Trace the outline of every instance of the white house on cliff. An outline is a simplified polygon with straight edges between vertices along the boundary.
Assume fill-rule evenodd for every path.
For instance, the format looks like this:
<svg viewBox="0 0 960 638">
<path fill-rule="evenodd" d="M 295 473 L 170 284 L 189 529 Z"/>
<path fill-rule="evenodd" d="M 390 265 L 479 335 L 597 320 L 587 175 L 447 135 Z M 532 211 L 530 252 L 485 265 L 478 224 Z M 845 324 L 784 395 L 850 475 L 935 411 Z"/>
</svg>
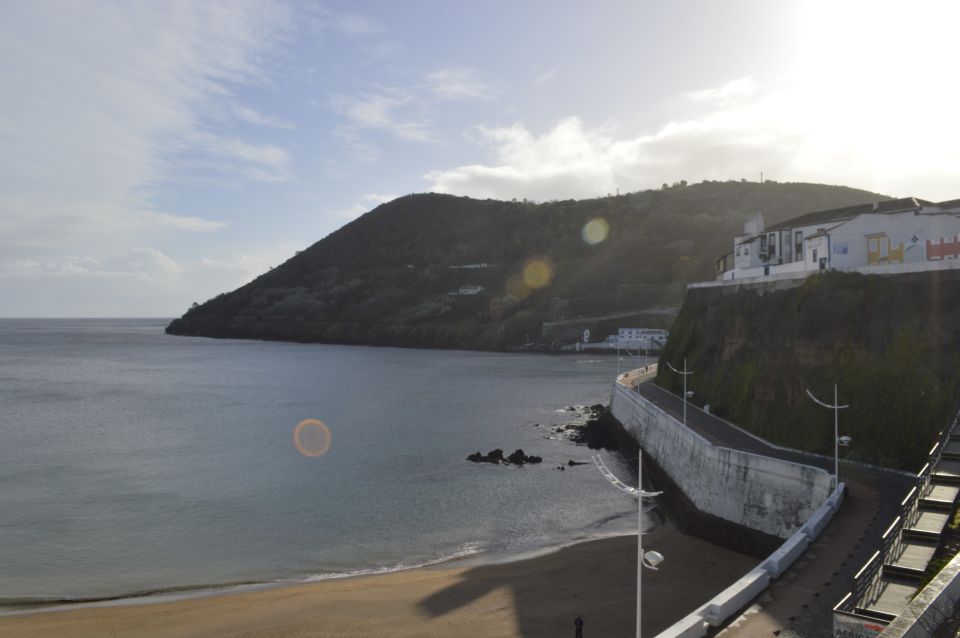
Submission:
<svg viewBox="0 0 960 638">
<path fill-rule="evenodd" d="M 766 228 L 761 214 L 757 213 L 744 224 L 744 233 L 734 239 L 733 251 L 717 260 L 717 279 L 724 281 L 760 278 L 793 278 L 821 270 L 854 270 L 877 273 L 939 269 L 946 265 L 933 263 L 960 258 L 960 199 L 935 203 L 912 197 L 809 213 Z"/>
</svg>

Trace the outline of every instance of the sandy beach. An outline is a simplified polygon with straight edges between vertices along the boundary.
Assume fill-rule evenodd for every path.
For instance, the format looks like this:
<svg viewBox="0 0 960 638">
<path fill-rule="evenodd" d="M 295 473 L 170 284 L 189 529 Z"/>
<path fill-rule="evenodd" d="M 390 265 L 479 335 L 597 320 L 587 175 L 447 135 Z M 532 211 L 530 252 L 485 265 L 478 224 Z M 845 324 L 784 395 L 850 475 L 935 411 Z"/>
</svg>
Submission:
<svg viewBox="0 0 960 638">
<path fill-rule="evenodd" d="M 47 636 L 69 637 L 136 636 L 145 638 L 202 636 L 367 638 L 428 636 L 545 637 L 573 635 L 573 621 L 579 614 L 585 622 L 584 635 L 612 638 L 634 634 L 636 537 L 619 537 L 585 542 L 543 556 L 502 564 L 469 567 L 455 562 L 436 567 L 158 603 L 83 608 L 0 617 L 0 637 Z M 679 533 L 669 523 L 644 537 L 645 548 L 661 551 L 667 558 L 659 571 L 644 571 L 644 633 L 650 636 L 673 623 L 750 569 L 758 561 Z"/>
</svg>

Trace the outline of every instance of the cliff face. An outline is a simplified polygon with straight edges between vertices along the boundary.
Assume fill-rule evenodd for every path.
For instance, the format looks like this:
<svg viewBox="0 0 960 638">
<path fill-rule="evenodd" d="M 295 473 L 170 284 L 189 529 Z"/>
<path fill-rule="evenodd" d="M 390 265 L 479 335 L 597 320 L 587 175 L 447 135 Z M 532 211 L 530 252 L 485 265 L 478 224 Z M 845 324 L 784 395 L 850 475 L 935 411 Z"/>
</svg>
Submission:
<svg viewBox="0 0 960 638">
<path fill-rule="evenodd" d="M 680 304 L 684 281 L 712 278 L 714 258 L 727 251 L 746 218 L 760 209 L 770 224 L 809 211 L 883 199 L 878 195 L 845 187 L 808 184 L 713 182 L 586 200 L 541 203 L 486 200 L 431 194 L 405 196 L 376 208 L 244 286 L 193 307 L 167 329 L 174 334 L 337 343 L 493 349 L 540 338 L 542 322 L 597 318 L 572 327 L 573 333 L 588 327 L 601 338 L 619 324 L 603 324 L 603 318 Z M 462 288 L 477 294 L 456 294 Z M 668 327 L 648 321 L 648 327 Z"/>
<path fill-rule="evenodd" d="M 697 405 L 709 403 L 713 412 L 779 444 L 829 454 L 833 454 L 833 412 L 814 404 L 805 393 L 807 388 L 823 402 L 833 403 L 833 384 L 837 383 L 840 403 L 851 405 L 839 413 L 839 434 L 853 437 L 852 446 L 842 449 L 841 456 L 916 471 L 935 437 L 953 415 L 960 392 L 960 274 L 945 272 L 880 277 L 846 273 L 827 273 L 810 277 L 801 286 L 785 290 L 730 288 L 691 289 L 673 327 L 661 360 L 680 368 L 686 355 L 688 368 L 696 372 L 687 379 Z M 682 380 L 663 365 L 656 382 L 677 392 L 682 386 Z"/>
</svg>

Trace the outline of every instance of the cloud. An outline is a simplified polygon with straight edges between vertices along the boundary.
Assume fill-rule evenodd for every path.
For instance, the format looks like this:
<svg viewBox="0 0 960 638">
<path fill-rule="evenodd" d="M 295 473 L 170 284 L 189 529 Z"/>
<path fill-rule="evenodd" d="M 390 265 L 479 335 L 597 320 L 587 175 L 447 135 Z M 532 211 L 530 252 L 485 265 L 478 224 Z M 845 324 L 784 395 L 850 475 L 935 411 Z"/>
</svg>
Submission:
<svg viewBox="0 0 960 638">
<path fill-rule="evenodd" d="M 425 84 L 435 97 L 442 100 L 451 100 L 472 99 L 489 100 L 495 97 L 496 91 L 478 78 L 475 70 L 463 68 L 444 68 L 426 75 Z"/>
<path fill-rule="evenodd" d="M 17 62 L 0 65 L 0 86 L 5 87 L 0 126 L 0 225 L 4 231 L 0 244 L 24 247 L 40 244 L 69 250 L 79 244 L 131 241 L 151 228 L 172 231 L 209 231 L 223 224 L 202 220 L 198 214 L 158 209 L 154 202 L 163 185 L 193 177 L 191 161 L 204 155 L 216 156 L 220 168 L 247 179 L 277 179 L 288 173 L 288 159 L 280 148 L 215 136 L 205 128 L 204 113 L 215 111 L 222 101 L 233 102 L 233 87 L 264 82 L 260 65 L 264 53 L 279 42 L 289 17 L 283 4 L 240 0 L 226 4 L 206 3 L 163 5 L 116 2 L 92 5 L 25 3 L 6 13 L 0 28 L 0 59 Z M 237 117 L 254 117 L 248 108 Z"/>
<path fill-rule="evenodd" d="M 533 80 L 528 88 L 536 88 L 544 85 L 552 81 L 561 73 L 561 66 L 554 66 L 541 74 Z"/>
<path fill-rule="evenodd" d="M 359 14 L 342 13 L 335 16 L 334 23 L 338 31 L 342 34 L 348 36 L 365 36 L 377 34 L 382 32 L 383 28 L 366 17 Z"/>
<path fill-rule="evenodd" d="M 409 119 L 400 116 L 396 113 L 414 102 L 412 96 L 400 91 L 370 94 L 358 98 L 342 96 L 336 97 L 333 101 L 333 109 L 351 121 L 347 133 L 361 129 L 368 129 L 385 131 L 402 140 L 426 143 L 436 142 L 437 138 L 430 121 L 425 119 Z"/>
<path fill-rule="evenodd" d="M 236 138 L 230 138 L 213 135 L 206 135 L 203 149 L 208 153 L 227 160 L 227 164 L 219 166 L 223 171 L 235 170 L 237 164 L 242 165 L 242 171 L 246 176 L 255 181 L 283 181 L 291 177 L 288 167 L 290 160 L 289 155 L 285 150 L 274 145 L 266 144 L 252 144 Z"/>
<path fill-rule="evenodd" d="M 761 171 L 770 179 L 839 183 L 890 194 L 946 199 L 958 196 L 956 184 L 960 182 L 960 162 L 951 151 L 959 141 L 956 129 L 940 104 L 924 108 L 931 121 L 914 112 L 906 113 L 902 101 L 870 101 L 866 109 L 863 94 L 837 88 L 826 101 L 814 85 L 798 81 L 759 85 L 749 77 L 711 88 L 684 94 L 700 111 L 685 119 L 668 122 L 651 134 L 618 137 L 615 127 L 587 127 L 579 117 L 566 117 L 538 136 L 521 123 L 497 127 L 476 127 L 473 137 L 491 151 L 493 161 L 430 171 L 425 176 L 433 191 L 478 197 L 548 199 L 593 197 L 615 192 L 654 188 L 665 182 L 758 178 Z"/>
<path fill-rule="evenodd" d="M 754 94 L 756 88 L 752 78 L 747 77 L 730 81 L 721 87 L 698 90 L 687 93 L 687 97 L 696 102 L 705 102 L 720 105 L 725 105 L 748 98 Z"/>
<path fill-rule="evenodd" d="M 127 316 L 172 317 L 183 313 L 191 301 L 203 302 L 226 290 L 235 289 L 294 255 L 298 246 L 280 244 L 256 247 L 245 253 L 230 253 L 194 259 L 177 259 L 154 248 L 138 248 L 107 255 L 71 255 L 58 257 L 0 260 L 0 285 L 5 303 L 0 309 L 0 316 L 65 316 L 82 317 Z"/>
<path fill-rule="evenodd" d="M 388 195 L 373 193 L 364 195 L 363 199 L 367 201 L 373 202 L 379 204 L 386 203 L 395 199 L 399 196 L 397 195 Z"/>
<path fill-rule="evenodd" d="M 121 255 L 103 259 L 87 256 L 69 256 L 61 259 L 49 260 L 26 259 L 0 263 L 0 278 L 26 279 L 47 278 L 126 279 L 135 279 L 145 283 L 171 282 L 183 274 L 184 268 L 177 262 L 160 251 L 151 248 L 132 249 Z"/>
<path fill-rule="evenodd" d="M 233 110 L 234 116 L 245 122 L 264 127 L 288 130 L 292 130 L 296 128 L 294 124 L 275 116 L 265 116 L 250 108 L 239 105 L 235 105 Z"/>
</svg>

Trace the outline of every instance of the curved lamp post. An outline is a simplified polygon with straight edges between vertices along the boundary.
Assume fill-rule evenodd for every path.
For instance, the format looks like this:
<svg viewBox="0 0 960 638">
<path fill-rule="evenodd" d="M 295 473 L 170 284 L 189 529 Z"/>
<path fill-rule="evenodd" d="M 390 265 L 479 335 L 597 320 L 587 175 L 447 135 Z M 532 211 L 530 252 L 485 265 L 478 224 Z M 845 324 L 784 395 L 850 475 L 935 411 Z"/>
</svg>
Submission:
<svg viewBox="0 0 960 638">
<path fill-rule="evenodd" d="M 834 383 L 834 401 L 833 405 L 827 404 L 818 399 L 806 388 L 806 392 L 813 401 L 823 407 L 834 410 L 835 418 L 835 430 L 834 434 L 835 450 L 835 465 L 834 486 L 835 490 L 839 484 L 838 455 L 838 446 L 843 445 L 841 446 L 848 447 L 852 440 L 850 436 L 839 436 L 838 431 L 838 411 L 849 407 L 849 405 L 839 405 L 837 397 L 837 385 Z"/>
<path fill-rule="evenodd" d="M 651 550 L 644 553 L 642 543 L 643 499 L 659 496 L 662 492 L 647 492 L 642 490 L 642 449 L 638 459 L 638 488 L 628 486 L 615 477 L 598 455 L 593 455 L 593 461 L 603 476 L 618 489 L 637 498 L 638 504 L 638 543 L 637 566 L 637 594 L 636 637 L 641 638 L 641 597 L 642 567 L 658 570 L 658 566 L 666 559 L 661 553 Z"/>
<path fill-rule="evenodd" d="M 687 371 L 687 360 L 684 356 L 684 370 L 680 371 L 675 368 L 668 362 L 667 363 L 668 367 L 675 373 L 682 375 L 684 383 L 683 396 L 683 425 L 686 426 L 686 412 L 687 400 L 690 395 L 692 395 L 692 392 L 688 393 L 687 388 L 687 376 L 693 374 L 693 371 Z"/>
</svg>

